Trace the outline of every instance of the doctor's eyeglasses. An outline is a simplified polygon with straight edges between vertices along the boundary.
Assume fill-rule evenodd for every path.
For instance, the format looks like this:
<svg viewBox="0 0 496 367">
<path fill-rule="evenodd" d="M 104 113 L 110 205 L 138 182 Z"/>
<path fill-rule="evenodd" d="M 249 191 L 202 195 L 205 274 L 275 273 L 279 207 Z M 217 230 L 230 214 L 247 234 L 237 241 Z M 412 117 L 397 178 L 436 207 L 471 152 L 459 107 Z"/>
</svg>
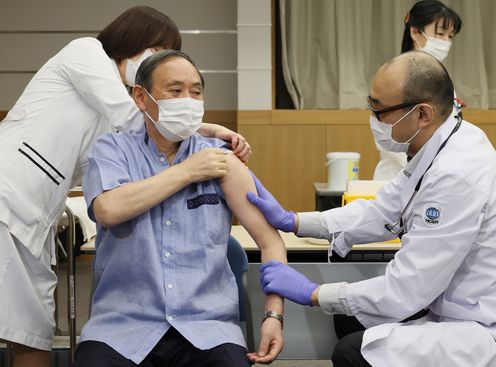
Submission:
<svg viewBox="0 0 496 367">
<path fill-rule="evenodd" d="M 422 101 L 408 102 L 403 103 L 389 107 L 382 109 L 374 109 L 372 106 L 373 102 L 374 103 L 373 99 L 369 96 L 367 98 L 368 108 L 373 112 L 377 119 L 378 120 L 380 121 L 380 115 L 385 113 L 404 108 L 406 108 L 422 103 Z"/>
</svg>

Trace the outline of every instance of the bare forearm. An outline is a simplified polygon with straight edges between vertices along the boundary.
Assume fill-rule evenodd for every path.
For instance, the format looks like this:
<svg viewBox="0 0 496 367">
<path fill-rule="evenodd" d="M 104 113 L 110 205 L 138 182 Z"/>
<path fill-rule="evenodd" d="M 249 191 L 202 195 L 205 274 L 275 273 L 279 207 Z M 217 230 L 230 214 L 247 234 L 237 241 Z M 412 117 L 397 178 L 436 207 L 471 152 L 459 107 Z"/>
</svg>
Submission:
<svg viewBox="0 0 496 367">
<path fill-rule="evenodd" d="M 103 225 L 109 227 L 122 223 L 135 217 L 145 212 L 168 198 L 189 184 L 189 174 L 179 165 L 173 166 L 154 176 L 143 180 L 126 184 L 112 190 L 105 192 L 96 198 L 93 203 L 93 208 L 97 221 Z"/>
<path fill-rule="evenodd" d="M 263 263 L 270 260 L 277 260 L 286 264 L 286 250 L 282 239 L 277 230 L 268 223 L 262 213 L 246 199 L 246 193 L 250 191 L 256 191 L 255 185 L 248 169 L 236 158 L 232 156 L 228 160 L 228 174 L 221 179 L 221 185 L 230 208 L 254 240 L 261 251 Z"/>
<path fill-rule="evenodd" d="M 246 199 L 246 192 L 256 190 L 254 182 L 247 168 L 243 165 L 234 157 L 230 157 L 228 161 L 228 174 L 221 179 L 221 185 L 230 208 L 254 240 L 261 251 L 262 262 L 266 262 L 270 260 L 276 260 L 287 264 L 286 250 L 282 239 L 278 231 L 269 224 L 261 212 Z M 265 309 L 282 313 L 284 308 L 283 298 L 274 294 L 267 296 Z"/>
<path fill-rule="evenodd" d="M 284 313 L 284 298 L 276 294 L 270 294 L 266 296 L 265 307 L 265 311 L 274 311 L 279 313 L 282 314 Z"/>
<path fill-rule="evenodd" d="M 198 128 L 198 133 L 203 136 L 208 137 L 215 137 L 215 134 L 219 127 L 218 125 L 209 123 L 202 123 L 199 129 Z"/>
</svg>

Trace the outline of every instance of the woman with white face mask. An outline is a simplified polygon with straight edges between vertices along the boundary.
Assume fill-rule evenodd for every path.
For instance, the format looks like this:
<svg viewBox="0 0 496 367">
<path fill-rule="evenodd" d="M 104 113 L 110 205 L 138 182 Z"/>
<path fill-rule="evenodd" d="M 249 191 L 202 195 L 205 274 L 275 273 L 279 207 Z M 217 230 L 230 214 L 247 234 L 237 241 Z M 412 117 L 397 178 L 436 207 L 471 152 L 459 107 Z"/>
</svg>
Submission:
<svg viewBox="0 0 496 367">
<path fill-rule="evenodd" d="M 177 27 L 171 19 L 155 9 L 145 6 L 138 6 L 127 10 L 106 27 L 96 38 L 82 38 L 72 41 L 40 68 L 0 125 L 0 278 L 0 339 L 13 343 L 16 353 L 15 366 L 50 366 L 49 352 L 52 346 L 55 325 L 53 293 L 58 280 L 50 267 L 55 254 L 54 233 L 58 220 L 63 212 L 67 195 L 72 187 L 80 184 L 82 176 L 88 165 L 87 156 L 90 147 L 97 138 L 111 129 L 129 130 L 142 125 L 142 115 L 125 87 L 134 85 L 137 70 L 142 60 L 161 49 L 181 49 L 181 37 Z M 240 135 L 218 125 L 202 124 L 199 131 L 203 135 L 225 139 L 232 143 L 234 152 L 244 160 L 250 155 L 250 147 Z"/>
<path fill-rule="evenodd" d="M 410 10 L 405 17 L 404 21 L 405 25 L 401 48 L 402 53 L 414 50 L 419 50 L 427 52 L 442 62 L 447 56 L 451 47 L 453 39 L 457 33 L 461 30 L 462 25 L 462 21 L 457 13 L 439 1 L 435 0 L 424 0 L 416 3 Z M 376 141 L 376 146 L 380 153 L 380 160 L 375 170 L 374 175 L 374 180 L 389 180 L 395 177 L 398 173 L 405 165 L 407 161 L 407 157 L 405 153 L 401 152 L 394 152 L 383 149 Z M 461 103 L 456 97 L 456 92 L 454 105 L 461 109 Z"/>
</svg>

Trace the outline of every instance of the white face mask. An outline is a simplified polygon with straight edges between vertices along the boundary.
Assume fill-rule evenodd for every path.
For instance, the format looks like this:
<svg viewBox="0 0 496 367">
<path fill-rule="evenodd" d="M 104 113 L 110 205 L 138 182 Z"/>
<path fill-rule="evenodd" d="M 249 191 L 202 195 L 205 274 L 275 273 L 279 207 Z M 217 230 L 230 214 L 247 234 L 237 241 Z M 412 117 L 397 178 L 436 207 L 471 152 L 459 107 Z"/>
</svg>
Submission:
<svg viewBox="0 0 496 367">
<path fill-rule="evenodd" d="M 393 124 L 389 124 L 382 122 L 377 119 L 375 115 L 370 115 L 370 124 L 373 135 L 376 141 L 384 150 L 392 152 L 401 152 L 405 153 L 409 150 L 410 143 L 420 131 L 419 128 L 416 133 L 405 142 L 401 143 L 395 141 L 392 136 L 392 131 L 393 127 L 397 125 L 401 121 L 412 112 L 417 106 L 416 104 L 413 108 L 397 121 Z"/>
<path fill-rule="evenodd" d="M 162 99 L 157 102 L 149 92 L 145 90 L 150 97 L 158 106 L 159 112 L 158 121 L 155 121 L 145 110 L 144 112 L 155 124 L 158 131 L 168 140 L 172 142 L 178 142 L 184 140 L 194 134 L 201 127 L 204 110 L 204 101 L 195 99 L 189 97 L 183 98 Z"/>
<path fill-rule="evenodd" d="M 447 57 L 452 44 L 453 42 L 427 36 L 424 32 L 420 32 L 426 37 L 427 41 L 426 45 L 419 50 L 429 53 L 437 59 L 437 60 L 442 61 Z"/>
<path fill-rule="evenodd" d="M 139 58 L 135 61 L 128 59 L 127 60 L 125 72 L 125 77 L 127 85 L 132 87 L 135 86 L 135 82 L 137 71 L 142 62 L 148 57 L 152 55 L 153 55 L 153 53 L 150 49 L 146 49 Z"/>
</svg>

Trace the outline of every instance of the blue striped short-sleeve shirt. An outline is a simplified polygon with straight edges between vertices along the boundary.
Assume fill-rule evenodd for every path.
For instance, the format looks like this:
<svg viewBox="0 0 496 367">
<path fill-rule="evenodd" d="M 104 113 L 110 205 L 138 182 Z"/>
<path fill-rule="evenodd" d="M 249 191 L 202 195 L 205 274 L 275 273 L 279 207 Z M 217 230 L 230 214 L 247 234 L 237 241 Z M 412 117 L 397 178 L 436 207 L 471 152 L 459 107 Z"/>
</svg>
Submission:
<svg viewBox="0 0 496 367">
<path fill-rule="evenodd" d="M 163 202 L 131 220 L 108 229 L 98 225 L 95 267 L 97 286 L 92 302 L 91 318 L 82 330 L 81 341 L 92 340 L 106 343 L 122 355 L 138 364 L 144 359 L 171 326 L 176 329 L 195 346 L 201 349 L 208 349 L 224 343 L 233 343 L 245 346 L 239 323 L 237 286 L 226 257 L 228 239 L 231 223 L 231 214 L 217 180 L 211 180 L 187 186 Z M 152 177 L 171 166 L 149 137 L 144 127 L 138 131 L 107 134 L 97 141 L 89 157 L 89 168 L 84 178 L 83 185 L 89 213 L 92 218 L 91 202 L 100 194 L 124 184 Z M 207 147 L 225 147 L 225 142 L 196 134 L 181 142 L 173 164 L 178 164 L 193 154 Z"/>
</svg>

